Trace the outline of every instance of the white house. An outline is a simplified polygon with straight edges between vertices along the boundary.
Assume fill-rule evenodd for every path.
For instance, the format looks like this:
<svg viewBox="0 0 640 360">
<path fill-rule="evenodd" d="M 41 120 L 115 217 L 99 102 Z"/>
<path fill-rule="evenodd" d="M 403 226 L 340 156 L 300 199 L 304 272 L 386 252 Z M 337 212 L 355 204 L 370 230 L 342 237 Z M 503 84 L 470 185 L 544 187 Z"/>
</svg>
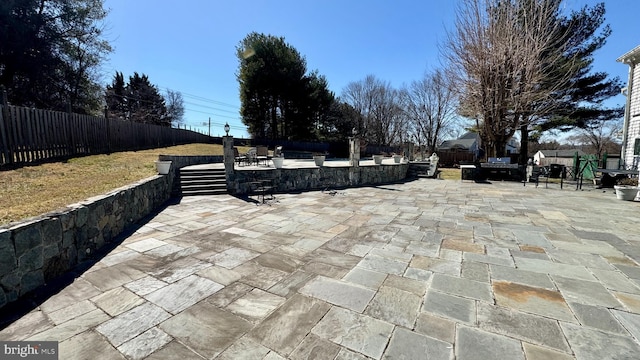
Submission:
<svg viewBox="0 0 640 360">
<path fill-rule="evenodd" d="M 623 132 L 623 138 L 621 156 L 625 168 L 632 169 L 638 169 L 640 164 L 640 67 L 636 65 L 640 64 L 640 46 L 637 47 L 618 58 L 616 61 L 629 65 L 629 74 L 627 87 L 622 90 L 626 97 L 626 102 Z"/>
</svg>

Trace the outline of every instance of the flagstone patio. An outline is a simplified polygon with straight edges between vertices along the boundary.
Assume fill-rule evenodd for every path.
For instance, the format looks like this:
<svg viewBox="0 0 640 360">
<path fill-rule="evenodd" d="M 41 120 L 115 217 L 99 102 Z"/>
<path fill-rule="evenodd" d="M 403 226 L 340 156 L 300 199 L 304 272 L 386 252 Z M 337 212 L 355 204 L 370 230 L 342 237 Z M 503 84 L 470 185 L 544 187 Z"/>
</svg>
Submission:
<svg viewBox="0 0 640 360">
<path fill-rule="evenodd" d="M 423 179 L 405 183 L 372 187 L 350 188 L 334 194 L 319 191 L 276 195 L 276 200 L 260 205 L 227 195 L 182 198 L 178 204 L 169 205 L 87 270 L 78 274 L 72 283 L 0 331 L 0 340 L 59 340 L 60 359 L 284 359 L 391 359 L 395 358 L 462 359 L 635 359 L 640 353 L 640 202 L 617 201 L 612 191 L 580 191 L 536 188 L 512 182 L 485 184 Z"/>
</svg>

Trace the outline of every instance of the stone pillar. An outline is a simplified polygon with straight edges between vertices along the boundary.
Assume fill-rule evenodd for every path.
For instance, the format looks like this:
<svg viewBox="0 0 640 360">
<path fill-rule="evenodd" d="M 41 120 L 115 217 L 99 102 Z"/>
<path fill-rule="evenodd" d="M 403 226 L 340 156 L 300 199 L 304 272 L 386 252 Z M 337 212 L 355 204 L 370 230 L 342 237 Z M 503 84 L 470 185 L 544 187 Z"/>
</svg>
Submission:
<svg viewBox="0 0 640 360">
<path fill-rule="evenodd" d="M 414 159 L 414 144 L 410 142 L 406 142 L 404 145 L 404 158 L 408 160 L 409 161 L 413 161 Z"/>
<path fill-rule="evenodd" d="M 359 171 L 360 149 L 360 139 L 355 136 L 349 138 L 349 164 L 350 166 L 349 171 L 349 175 L 350 185 L 354 186 L 359 185 L 359 177 L 360 173 Z"/>
<path fill-rule="evenodd" d="M 355 137 L 350 137 L 349 140 L 349 148 L 350 146 L 349 153 L 349 163 L 351 167 L 359 167 L 360 151 L 360 142 L 359 138 Z"/>
<path fill-rule="evenodd" d="M 223 136 L 223 159 L 225 170 L 227 189 L 232 194 L 236 186 L 233 186 L 234 174 L 234 170 L 235 156 L 233 148 L 234 148 L 234 142 L 232 136 Z"/>
</svg>

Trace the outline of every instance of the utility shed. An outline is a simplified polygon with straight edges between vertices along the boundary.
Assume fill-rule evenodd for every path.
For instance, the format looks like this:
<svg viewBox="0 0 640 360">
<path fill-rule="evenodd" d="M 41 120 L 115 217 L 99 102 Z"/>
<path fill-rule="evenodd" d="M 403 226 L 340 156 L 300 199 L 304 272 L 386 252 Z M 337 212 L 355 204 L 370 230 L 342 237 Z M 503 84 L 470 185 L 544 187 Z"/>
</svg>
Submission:
<svg viewBox="0 0 640 360">
<path fill-rule="evenodd" d="M 578 156 L 582 156 L 586 154 L 581 150 L 573 149 L 568 149 L 566 150 L 540 150 L 533 155 L 534 163 L 540 166 L 546 166 L 552 164 L 559 164 L 571 167 L 574 166 L 574 158 L 577 151 Z"/>
</svg>

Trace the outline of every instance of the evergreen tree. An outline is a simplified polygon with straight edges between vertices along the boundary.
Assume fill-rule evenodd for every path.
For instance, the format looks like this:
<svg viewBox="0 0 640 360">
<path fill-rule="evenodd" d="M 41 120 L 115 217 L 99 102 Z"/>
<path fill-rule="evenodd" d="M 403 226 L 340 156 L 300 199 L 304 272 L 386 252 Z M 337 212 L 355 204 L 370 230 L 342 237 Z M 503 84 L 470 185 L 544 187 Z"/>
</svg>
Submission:
<svg viewBox="0 0 640 360">
<path fill-rule="evenodd" d="M 168 112 L 164 98 L 160 93 L 156 86 L 152 85 L 149 80 L 147 75 L 134 72 L 134 75 L 129 77 L 128 83 L 124 84 L 124 78 L 122 73 L 116 72 L 112 84 L 107 86 L 106 93 L 107 108 L 108 108 L 110 115 L 125 120 L 167 126 L 171 126 L 172 122 L 172 118 Z"/>
<path fill-rule="evenodd" d="M 253 32 L 246 36 L 236 48 L 239 64 L 237 76 L 240 86 L 241 112 L 243 122 L 247 127 L 250 135 L 257 138 L 311 140 L 317 137 L 316 128 L 319 123 L 319 118 L 327 111 L 334 95 L 329 91 L 326 79 L 314 72 L 307 75 L 306 61 L 294 47 L 286 43 L 283 38 Z"/>
<path fill-rule="evenodd" d="M 589 127 L 592 122 L 606 121 L 620 118 L 625 110 L 621 107 L 613 108 L 606 108 L 602 105 L 604 101 L 619 94 L 622 84 L 618 78 L 610 78 L 606 72 L 593 72 L 593 54 L 602 47 L 611 33 L 610 26 L 604 25 L 605 17 L 605 7 L 603 2 L 591 8 L 585 7 L 562 19 L 562 31 L 571 34 L 571 47 L 565 54 L 564 61 L 571 64 L 573 74 L 567 86 L 554 93 L 552 100 L 560 105 L 555 108 L 552 114 L 536 124 L 535 130 L 544 131 L 555 129 L 565 131 L 577 128 L 583 129 Z"/>
<path fill-rule="evenodd" d="M 107 108 L 110 116 L 123 120 L 127 119 L 127 107 L 126 86 L 122 72 L 116 72 L 111 85 L 107 85 L 106 92 L 106 98 Z"/>
<path fill-rule="evenodd" d="M 593 54 L 602 47 L 611 33 L 610 27 L 604 24 L 605 20 L 605 8 L 604 3 L 600 3 L 590 8 L 586 6 L 579 10 L 560 18 L 559 37 L 569 33 L 569 46 L 557 67 L 559 69 L 567 69 L 572 75 L 564 86 L 554 91 L 547 102 L 553 102 L 554 106 L 549 106 L 544 103 L 540 105 L 551 110 L 522 125 L 521 132 L 521 162 L 525 162 L 528 151 L 528 140 L 536 141 L 546 131 L 554 130 L 565 131 L 576 129 L 582 129 L 588 133 L 595 129 L 603 127 L 603 122 L 619 120 L 623 115 L 625 109 L 621 106 L 613 108 L 608 108 L 603 105 L 604 101 L 618 95 L 622 84 L 618 78 L 612 78 L 605 72 L 593 72 Z M 529 132 L 533 130 L 530 140 Z"/>
<path fill-rule="evenodd" d="M 102 99 L 98 70 L 104 58 L 111 50 L 109 43 L 102 38 L 102 22 L 108 13 L 103 7 L 103 0 L 2 0 L 0 4 L 0 82 L 8 91 L 9 100 L 12 104 L 66 111 L 70 105 L 73 112 L 86 113 L 99 113 Z"/>
</svg>

